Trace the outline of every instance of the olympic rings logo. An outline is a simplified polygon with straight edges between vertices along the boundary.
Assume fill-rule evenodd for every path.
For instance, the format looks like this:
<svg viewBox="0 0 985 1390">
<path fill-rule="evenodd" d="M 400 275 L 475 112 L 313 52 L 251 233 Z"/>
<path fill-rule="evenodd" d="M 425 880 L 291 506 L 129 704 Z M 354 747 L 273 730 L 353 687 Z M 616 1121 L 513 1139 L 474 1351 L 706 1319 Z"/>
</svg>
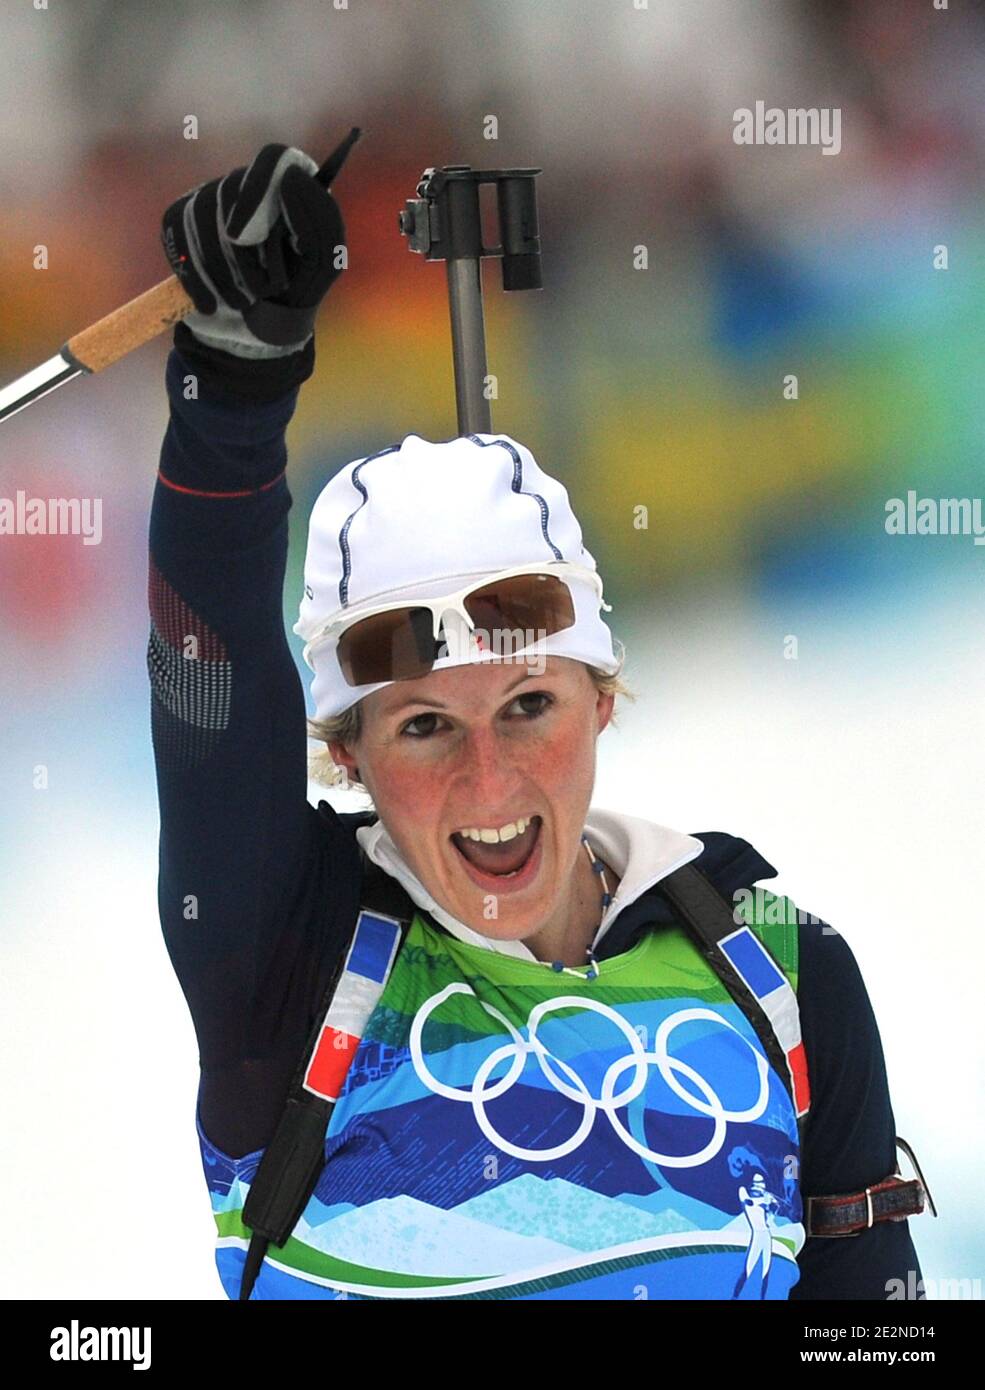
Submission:
<svg viewBox="0 0 985 1390">
<path fill-rule="evenodd" d="M 692 1168 L 711 1160 L 723 1146 L 728 1122 L 752 1122 L 763 1113 L 768 1103 L 769 1071 L 767 1059 L 725 1018 L 708 1008 L 687 1008 L 670 1015 L 659 1026 L 652 1051 L 646 1051 L 638 1034 L 618 1012 L 593 999 L 562 995 L 533 1006 L 523 1036 L 498 1009 L 480 1000 L 466 983 L 454 982 L 426 1001 L 415 1015 L 408 1038 L 411 1057 L 417 1076 L 433 1093 L 458 1102 L 470 1103 L 479 1129 L 501 1151 L 516 1158 L 543 1163 L 567 1156 L 583 1143 L 601 1109 L 624 1144 L 644 1159 L 668 1168 Z M 456 992 L 471 995 L 510 1035 L 512 1042 L 494 1049 L 482 1062 L 470 1089 L 447 1085 L 434 1076 L 423 1057 L 422 1034 L 429 1016 Z M 510 1090 L 520 1076 L 531 1053 L 555 1090 L 584 1107 L 580 1123 L 569 1139 L 548 1149 L 529 1149 L 511 1143 L 496 1131 L 486 1111 L 487 1104 Z M 758 1071 L 759 1095 L 746 1110 L 727 1110 L 710 1084 L 690 1065 L 668 1053 L 668 1041 L 676 1028 L 691 1020 L 705 1020 L 731 1030 L 750 1049 Z M 714 1121 L 713 1133 L 704 1148 L 690 1155 L 664 1155 L 649 1148 L 629 1132 L 617 1111 L 641 1095 L 646 1085 L 651 1064 L 656 1066 L 669 1089 L 698 1113 Z M 625 1037 L 630 1054 L 611 1063 L 604 1076 L 599 1099 L 591 1096 L 585 1083 L 567 1063 L 552 1054 L 536 1034 L 543 1018 L 556 1010 L 573 1007 L 590 1010 L 612 1022 Z M 494 1068 L 505 1058 L 513 1058 L 505 1075 L 487 1088 L 486 1084 Z M 616 1086 L 625 1071 L 633 1073 L 617 1095 Z M 678 1077 L 689 1079 L 700 1095 L 685 1089 Z"/>
</svg>

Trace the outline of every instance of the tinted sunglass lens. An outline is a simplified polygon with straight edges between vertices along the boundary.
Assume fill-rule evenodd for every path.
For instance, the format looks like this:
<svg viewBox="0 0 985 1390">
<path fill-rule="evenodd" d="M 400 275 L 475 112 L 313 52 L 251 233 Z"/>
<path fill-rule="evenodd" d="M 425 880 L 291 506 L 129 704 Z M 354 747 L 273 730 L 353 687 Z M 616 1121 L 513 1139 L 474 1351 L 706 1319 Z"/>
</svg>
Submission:
<svg viewBox="0 0 985 1390">
<path fill-rule="evenodd" d="M 505 655 L 573 625 L 575 618 L 570 589 L 556 577 L 545 575 L 522 575 L 495 582 L 475 591 L 465 599 L 465 606 L 478 630 L 482 631 L 489 648 Z"/>
<path fill-rule="evenodd" d="M 341 635 L 338 648 L 339 661 L 348 684 L 355 686 L 422 675 L 432 669 L 436 648 L 433 633 L 431 610 L 424 608 L 394 610 L 371 616 L 354 625 Z"/>
</svg>

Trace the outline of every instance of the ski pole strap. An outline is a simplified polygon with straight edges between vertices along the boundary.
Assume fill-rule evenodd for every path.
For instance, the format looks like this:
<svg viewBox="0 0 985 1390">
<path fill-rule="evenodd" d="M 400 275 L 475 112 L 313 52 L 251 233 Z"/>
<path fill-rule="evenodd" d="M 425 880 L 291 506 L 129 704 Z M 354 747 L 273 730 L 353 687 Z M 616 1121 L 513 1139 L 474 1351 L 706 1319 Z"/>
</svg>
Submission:
<svg viewBox="0 0 985 1390">
<path fill-rule="evenodd" d="M 745 1015 L 766 1051 L 767 1057 L 784 1082 L 791 1097 L 801 1132 L 811 1102 L 805 1052 L 801 1036 L 798 1003 L 792 986 L 756 933 L 738 917 L 706 876 L 692 864 L 684 865 L 656 884 L 677 911 L 697 947 Z"/>
</svg>

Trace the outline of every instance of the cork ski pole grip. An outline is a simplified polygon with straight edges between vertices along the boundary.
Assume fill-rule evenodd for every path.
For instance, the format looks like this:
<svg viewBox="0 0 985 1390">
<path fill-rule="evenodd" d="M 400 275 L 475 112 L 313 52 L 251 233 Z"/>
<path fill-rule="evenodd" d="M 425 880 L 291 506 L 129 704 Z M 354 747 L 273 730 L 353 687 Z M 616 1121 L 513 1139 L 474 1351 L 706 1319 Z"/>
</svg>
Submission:
<svg viewBox="0 0 985 1390">
<path fill-rule="evenodd" d="M 97 373 L 170 327 L 195 307 L 176 276 L 171 276 L 76 334 L 65 346 L 62 352 L 89 373 Z"/>
</svg>

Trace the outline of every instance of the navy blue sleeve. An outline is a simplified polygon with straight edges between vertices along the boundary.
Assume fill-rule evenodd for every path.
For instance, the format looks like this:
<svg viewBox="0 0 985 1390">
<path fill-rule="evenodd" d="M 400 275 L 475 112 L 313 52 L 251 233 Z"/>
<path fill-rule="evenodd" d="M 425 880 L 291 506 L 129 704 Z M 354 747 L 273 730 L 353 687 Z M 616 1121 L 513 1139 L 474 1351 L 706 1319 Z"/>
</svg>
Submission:
<svg viewBox="0 0 985 1390">
<path fill-rule="evenodd" d="M 877 1023 L 857 962 L 843 937 L 823 924 L 805 923 L 799 927 L 800 953 L 798 996 L 812 1102 L 805 1126 L 801 1179 L 803 1199 L 859 1191 L 890 1176 L 896 1168 L 895 1125 L 882 1046 Z M 917 1286 L 922 1276 L 907 1221 L 884 1221 L 851 1238 L 812 1237 L 807 1240 L 798 1259 L 801 1278 L 791 1291 L 791 1300 L 886 1300 L 898 1279 L 906 1291 Z"/>
<path fill-rule="evenodd" d="M 200 1054 L 199 1112 L 204 1131 L 216 1146 L 235 1158 L 262 1146 L 271 1136 L 320 996 L 354 918 L 360 877 L 357 841 L 332 814 L 320 816 L 306 801 L 306 726 L 303 690 L 287 643 L 282 610 L 291 498 L 286 479 L 286 429 L 296 404 L 297 386 L 275 400 L 237 403 L 214 391 L 177 350 L 171 350 L 166 376 L 170 413 L 151 510 L 149 571 L 151 720 L 160 812 L 159 909 L 165 943 L 191 1013 Z"/>
</svg>

